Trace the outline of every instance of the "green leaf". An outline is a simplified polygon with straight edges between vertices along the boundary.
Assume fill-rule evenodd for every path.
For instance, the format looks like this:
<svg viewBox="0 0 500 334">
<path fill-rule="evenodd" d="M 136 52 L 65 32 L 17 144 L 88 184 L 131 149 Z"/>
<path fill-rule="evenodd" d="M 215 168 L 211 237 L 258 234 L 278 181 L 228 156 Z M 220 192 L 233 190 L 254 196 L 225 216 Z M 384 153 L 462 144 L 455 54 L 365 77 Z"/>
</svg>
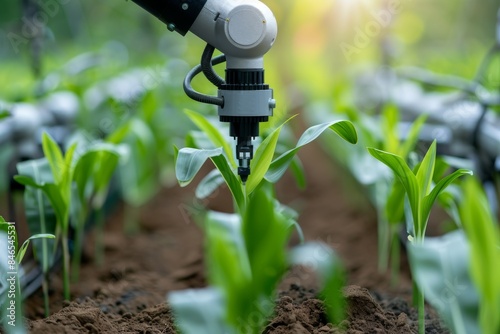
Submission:
<svg viewBox="0 0 500 334">
<path fill-rule="evenodd" d="M 394 173 L 403 186 L 408 196 L 408 199 L 412 210 L 413 222 L 419 222 L 420 200 L 420 189 L 416 177 L 402 158 L 394 154 L 386 152 L 373 148 L 368 148 L 369 153 L 374 157 L 389 167 Z"/>
<path fill-rule="evenodd" d="M 39 184 L 32 179 L 31 177 L 23 175 L 15 175 L 14 178 L 15 181 L 25 186 L 28 186 L 36 188 L 41 189 L 44 183 Z"/>
<path fill-rule="evenodd" d="M 384 106 L 382 114 L 382 127 L 384 134 L 384 145 L 383 150 L 396 154 L 398 153 L 399 143 L 399 135 L 398 131 L 399 119 L 399 111 L 396 105 L 392 104 L 388 104 Z"/>
<path fill-rule="evenodd" d="M 174 161 L 178 161 L 177 160 L 179 149 L 176 145 L 173 145 L 174 157 Z"/>
<path fill-rule="evenodd" d="M 439 156 L 437 156 L 436 159 L 434 173 L 433 178 L 433 182 L 436 183 L 442 178 L 443 178 L 445 174 L 449 168 L 450 167 L 446 160 Z"/>
<path fill-rule="evenodd" d="M 337 133 L 342 138 L 352 144 L 357 143 L 357 134 L 355 129 L 351 122 L 347 121 L 334 121 L 316 125 L 307 129 L 298 140 L 296 147 L 284 153 L 274 160 L 267 171 L 265 175 L 266 180 L 273 183 L 277 182 L 283 175 L 288 168 L 293 158 L 300 148 L 308 144 L 320 136 L 327 128 Z"/>
<path fill-rule="evenodd" d="M 402 144 L 399 149 L 399 155 L 405 160 L 407 159 L 409 154 L 413 151 L 418 141 L 420 132 L 422 127 L 427 119 L 427 114 L 423 114 L 417 118 L 413 123 L 409 131 L 405 141 Z"/>
<path fill-rule="evenodd" d="M 240 212 L 244 212 L 245 207 L 246 203 L 246 197 L 244 192 L 242 186 L 240 179 L 236 175 L 231 168 L 225 156 L 221 154 L 217 156 L 212 156 L 211 159 L 223 177 L 227 185 L 231 192 Z"/>
<path fill-rule="evenodd" d="M 252 287 L 252 280 L 255 279 L 252 272 L 242 231 L 241 219 L 238 215 L 209 211 L 205 220 L 206 242 L 207 248 L 206 255 L 209 282 L 222 289 L 224 297 L 226 301 L 226 316 L 230 324 L 236 326 L 246 322 L 248 316 L 256 307 L 256 302 L 260 297 Z M 261 313 L 257 314 L 259 323 L 261 319 Z"/>
<path fill-rule="evenodd" d="M 356 144 L 358 140 L 356 129 L 352 123 L 348 121 L 335 121 L 335 123 L 334 123 L 329 126 L 330 130 L 332 130 L 343 139 L 346 141 L 351 144 Z"/>
<path fill-rule="evenodd" d="M 27 176 L 21 175 L 15 175 L 14 178 L 17 182 L 27 186 L 30 186 L 41 190 L 45 193 L 49 200 L 56 214 L 57 219 L 61 222 L 64 221 L 64 217 L 69 213 L 68 208 L 60 192 L 58 187 L 54 184 L 50 183 L 44 183 L 40 184 L 36 183 L 33 179 Z"/>
<path fill-rule="evenodd" d="M 257 149 L 255 153 L 254 157 L 251 161 L 250 166 L 251 174 L 250 174 L 246 183 L 246 192 L 247 196 L 252 193 L 262 180 L 268 170 L 273 158 L 277 143 L 280 132 L 282 128 L 283 124 L 277 128 L 268 136 L 264 139 Z"/>
<path fill-rule="evenodd" d="M 274 200 L 274 210 L 276 214 L 280 214 L 285 220 L 285 226 L 286 224 L 290 236 L 293 231 L 296 231 L 299 239 L 300 244 L 304 243 L 305 239 L 303 232 L 301 227 L 297 221 L 299 215 L 297 211 L 286 205 L 282 204 L 277 200 Z"/>
<path fill-rule="evenodd" d="M 13 240 L 13 250 L 16 254 L 17 253 L 18 247 L 18 237 L 16 227 L 15 225 L 9 222 L 6 222 L 3 217 L 0 216 L 1 217 L 0 222 L 0 232 L 4 233 L 9 236 L 9 240 Z M 7 255 L 7 250 L 11 250 L 10 249 L 5 243 L 5 248 L 2 248 L 3 252 Z M 1 264 L 3 265 L 7 265 L 7 261 L 4 261 L 6 262 Z M 11 270 L 7 270 L 4 272 L 13 271 Z"/>
<path fill-rule="evenodd" d="M 230 214 L 212 211 L 209 211 L 206 216 L 204 225 L 206 236 L 208 273 L 210 283 L 215 285 L 225 290 L 225 293 L 230 295 L 239 291 L 243 286 L 248 285 L 252 275 L 244 238 L 242 232 L 242 223 L 240 217 L 235 214 Z M 227 296 L 229 305 L 237 301 L 237 296 Z"/>
<path fill-rule="evenodd" d="M 0 109 L 0 121 L 11 116 L 11 114 L 8 110 L 4 110 Z"/>
<path fill-rule="evenodd" d="M 500 272 L 500 233 L 497 222 L 492 213 L 485 195 L 477 181 L 473 178 L 467 178 L 464 183 L 463 188 L 464 197 L 460 207 L 460 213 L 464 229 L 471 248 L 470 254 L 471 272 L 472 279 L 480 295 L 480 313 L 479 317 L 481 333 L 498 333 L 500 330 L 500 315 L 498 311 L 500 307 L 500 286 L 499 282 Z"/>
<path fill-rule="evenodd" d="M 208 150 L 189 148 L 182 148 L 178 153 L 176 163 L 176 177 L 181 187 L 187 186 L 192 181 L 208 158 L 212 160 L 226 182 L 240 210 L 244 209 L 245 203 L 245 196 L 242 189 L 240 181 L 234 173 L 229 164 L 226 157 L 223 154 L 222 148 Z"/>
<path fill-rule="evenodd" d="M 16 260 L 19 265 L 22 261 L 31 240 L 40 239 L 55 239 L 55 235 L 51 234 L 37 234 L 30 237 L 26 240 L 23 243 L 18 252 L 16 256 Z"/>
<path fill-rule="evenodd" d="M 274 199 L 268 195 L 266 187 L 258 187 L 249 199 L 248 205 L 243 214 L 243 222 L 239 215 L 209 212 L 209 219 L 207 219 L 207 244 L 209 248 L 209 258 L 212 259 L 208 265 L 210 272 L 217 275 L 210 275 L 212 282 L 223 289 L 227 304 L 226 309 L 228 322 L 237 328 L 239 332 L 252 333 L 259 333 L 266 320 L 271 314 L 274 308 L 274 290 L 287 267 L 285 254 L 286 250 L 286 242 L 290 233 L 289 222 L 274 206 Z"/>
<path fill-rule="evenodd" d="M 150 127 L 140 118 L 135 117 L 131 119 L 120 128 L 110 135 L 106 140 L 108 143 L 118 144 L 132 140 L 136 142 L 140 150 L 143 155 L 155 148 L 155 142 L 154 135 Z"/>
<path fill-rule="evenodd" d="M 107 189 L 111 179 L 118 165 L 121 155 L 116 146 L 108 143 L 98 143 L 88 148 L 78 160 L 74 172 L 73 178 L 76 184 L 80 200 L 82 204 L 93 194 L 98 193 Z"/>
<path fill-rule="evenodd" d="M 265 187 L 259 187 L 254 192 L 248 201 L 247 207 L 243 221 L 243 233 L 253 276 L 253 284 L 255 291 L 261 293 L 265 296 L 270 296 L 287 267 L 286 252 L 286 246 L 288 242 L 291 230 L 289 227 L 293 224 L 287 217 L 280 213 L 275 204 L 275 200 L 272 195 L 267 192 Z"/>
<path fill-rule="evenodd" d="M 44 192 L 48 198 L 56 215 L 57 219 L 60 223 L 63 231 L 67 231 L 68 218 L 69 214 L 69 203 L 64 200 L 59 189 L 59 187 L 54 184 L 48 183 L 42 186 L 41 188 Z"/>
<path fill-rule="evenodd" d="M 42 145 L 44 154 L 51 168 L 55 183 L 60 183 L 62 175 L 62 171 L 64 168 L 64 158 L 60 148 L 56 142 L 52 138 L 48 133 L 44 132 L 42 135 Z"/>
<path fill-rule="evenodd" d="M 479 330 L 477 322 L 478 297 L 470 279 L 469 268 L 469 248 L 462 231 L 456 231 L 440 237 L 434 238 L 427 237 L 422 243 L 408 243 L 408 250 L 412 274 L 419 288 L 423 291 L 427 301 L 435 308 L 441 317 L 455 334 L 481 333 L 495 333 L 495 331 L 488 332 Z"/>
<path fill-rule="evenodd" d="M 237 167 L 235 159 L 232 152 L 231 147 L 224 136 L 220 132 L 219 130 L 202 115 L 193 111 L 189 110 L 185 110 L 184 112 L 198 128 L 206 134 L 215 147 L 222 147 L 232 167 L 235 168 Z"/>
<path fill-rule="evenodd" d="M 189 131 L 185 137 L 185 147 L 189 147 L 201 149 L 213 149 L 214 145 L 209 138 L 208 135 L 201 131 L 197 130 L 192 130 L 194 131 Z"/>
<path fill-rule="evenodd" d="M 415 235 L 417 242 L 421 242 L 425 236 L 425 232 L 431 208 L 437 197 L 445 188 L 459 176 L 470 173 L 468 170 L 459 170 L 451 174 L 443 179 L 430 191 L 434 174 L 434 170 L 436 157 L 436 141 L 434 141 L 427 152 L 422 161 L 416 168 L 416 175 L 409 168 L 405 161 L 399 156 L 372 148 L 368 148 L 369 152 L 376 158 L 391 168 L 402 184 L 408 196 L 409 203 L 411 208 Z"/>
<path fill-rule="evenodd" d="M 290 166 L 290 170 L 294 178 L 299 189 L 305 189 L 306 187 L 306 181 L 305 172 L 302 164 L 300 160 L 296 157 L 291 161 Z M 270 183 L 271 181 L 267 179 L 267 172 L 265 177 Z M 272 164 L 271 163 L 270 169 L 272 168 Z M 269 169 L 268 172 L 270 171 Z"/>
<path fill-rule="evenodd" d="M 56 216 L 50 202 L 44 192 L 39 187 L 27 186 L 24 191 L 24 205 L 26 218 L 29 230 L 32 235 L 36 234 L 55 233 L 56 229 Z M 43 158 L 41 159 L 33 160 L 17 163 L 17 170 L 20 175 L 13 177 L 17 180 L 21 175 L 32 178 L 36 185 L 47 183 L 53 183 L 53 176 L 49 165 L 47 159 Z M 35 251 L 35 255 L 42 265 L 43 272 L 47 273 L 52 263 L 53 259 L 54 241 L 45 239 L 34 240 L 33 244 Z"/>
<path fill-rule="evenodd" d="M 68 213 L 69 211 L 69 207 L 71 203 L 71 189 L 73 181 L 73 174 L 74 170 L 73 165 L 73 158 L 76 148 L 76 143 L 75 143 L 69 147 L 64 157 L 64 163 L 63 167 L 60 172 L 61 172 L 61 176 L 59 182 L 56 184 L 65 202 L 68 207 Z M 54 175 L 54 180 L 58 177 Z"/>
<path fill-rule="evenodd" d="M 212 334 L 217 333 L 232 334 L 236 333 L 233 328 L 229 327 L 226 323 L 226 314 L 225 316 L 226 305 L 224 297 L 220 290 L 211 287 L 200 289 L 191 289 L 169 292 L 167 297 L 168 303 L 172 308 L 175 318 L 175 323 L 180 333 L 189 334 L 193 333 L 202 334 Z"/>
<path fill-rule="evenodd" d="M 425 225 L 430 215 L 431 210 L 433 205 L 440 193 L 444 190 L 454 181 L 459 177 L 465 175 L 472 175 L 472 171 L 464 169 L 459 169 L 439 181 L 428 195 L 424 197 L 421 208 L 421 214 L 422 220 Z M 423 231 L 425 231 L 426 227 L 424 224 Z"/>
<path fill-rule="evenodd" d="M 195 196 L 200 199 L 204 199 L 207 198 L 222 185 L 225 181 L 223 177 L 218 169 L 214 169 L 201 180 L 197 187 L 195 192 Z"/>
<path fill-rule="evenodd" d="M 126 144 L 129 148 L 129 155 L 127 163 L 123 163 L 118 166 L 118 170 L 120 178 L 123 195 L 126 202 L 137 207 L 143 204 L 147 201 L 156 193 L 160 186 L 157 175 L 158 152 L 154 134 L 150 126 L 141 119 L 134 117 L 127 122 L 106 138 L 106 142 L 116 144 Z"/>
<path fill-rule="evenodd" d="M 220 148 L 209 150 L 190 148 L 181 148 L 178 152 L 176 163 L 176 177 L 181 187 L 185 187 L 192 181 L 208 158 L 222 154 L 223 150 Z"/>
<path fill-rule="evenodd" d="M 393 184 L 385 206 L 385 211 L 388 222 L 392 224 L 401 224 L 404 220 L 404 208 L 405 190 L 401 182 L 400 183 L 397 179 Z"/>
<path fill-rule="evenodd" d="M 424 206 L 424 199 L 431 189 L 434 172 L 435 163 L 436 155 L 436 141 L 434 140 L 429 148 L 420 164 L 416 173 L 417 184 L 419 188 L 418 209 L 417 216 L 418 214 L 418 219 L 414 221 L 415 235 L 419 241 L 424 238 L 427 221 L 428 216 L 423 216 L 422 204 Z M 432 201 L 431 207 L 433 203 Z"/>
<path fill-rule="evenodd" d="M 328 316 L 332 323 L 338 324 L 345 319 L 345 308 L 346 306 L 342 291 L 345 281 L 345 274 L 339 259 L 333 250 L 326 244 L 319 242 L 310 242 L 296 247 L 292 249 L 289 255 L 291 264 L 296 265 L 310 266 L 317 271 L 322 296 L 325 302 Z"/>
<path fill-rule="evenodd" d="M 436 157 L 436 141 L 434 140 L 425 155 L 416 174 L 417 181 L 419 186 L 419 192 L 422 199 L 425 196 L 429 193 L 432 183 L 434 172 L 435 163 Z"/>
</svg>

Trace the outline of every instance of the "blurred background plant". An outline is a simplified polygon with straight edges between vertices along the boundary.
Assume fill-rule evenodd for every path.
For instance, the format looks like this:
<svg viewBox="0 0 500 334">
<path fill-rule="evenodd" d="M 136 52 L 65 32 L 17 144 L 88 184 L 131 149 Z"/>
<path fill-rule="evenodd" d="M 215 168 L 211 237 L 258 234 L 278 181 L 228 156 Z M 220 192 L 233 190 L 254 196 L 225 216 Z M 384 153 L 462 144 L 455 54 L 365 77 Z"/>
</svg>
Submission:
<svg viewBox="0 0 500 334">
<path fill-rule="evenodd" d="M 63 148 L 71 134 L 79 130 L 86 140 L 128 145 L 128 160 L 119 164 L 116 183 L 128 208 L 126 230 L 131 233 L 137 230 L 138 209 L 155 195 L 160 187 L 174 184 L 174 146 L 184 146 L 184 135 L 195 127 L 182 110 L 187 108 L 209 116 L 216 115 L 213 108 L 189 100 L 181 89 L 183 77 L 199 60 L 205 44 L 190 34 L 184 37 L 168 32 L 163 24 L 131 2 L 89 2 L 78 0 L 25 0 L 4 2 L 0 16 L 0 170 L 0 211 L 12 222 L 20 215 L 18 190 L 9 179 L 18 162 L 42 157 L 41 135 L 44 130 Z M 360 128 L 361 142 L 380 131 L 362 120 L 384 111 L 390 117 L 387 107 L 393 97 L 387 93 L 384 80 L 393 78 L 392 68 L 416 66 L 440 73 L 472 79 L 484 56 L 494 43 L 498 0 L 429 1 L 391 0 L 318 0 L 313 2 L 265 0 L 278 19 L 279 32 L 276 44 L 265 58 L 266 80 L 274 90 L 277 102 L 276 115 L 264 128 L 263 134 L 268 133 L 292 114 L 299 113 L 312 125 L 346 116 Z M 496 89 L 500 86 L 500 57 L 495 57 L 480 78 L 485 88 Z M 213 95 L 215 89 L 205 81 L 193 82 L 196 89 Z M 382 139 L 375 136 L 373 146 L 390 150 Z M 347 159 L 343 152 L 331 150 L 337 160 Z M 415 89 L 398 95 L 403 98 L 415 96 Z M 431 86 L 436 92 L 448 91 L 448 88 Z M 430 90 L 429 84 L 418 85 L 423 92 Z M 21 240 L 30 234 L 26 231 L 19 231 Z"/>
</svg>

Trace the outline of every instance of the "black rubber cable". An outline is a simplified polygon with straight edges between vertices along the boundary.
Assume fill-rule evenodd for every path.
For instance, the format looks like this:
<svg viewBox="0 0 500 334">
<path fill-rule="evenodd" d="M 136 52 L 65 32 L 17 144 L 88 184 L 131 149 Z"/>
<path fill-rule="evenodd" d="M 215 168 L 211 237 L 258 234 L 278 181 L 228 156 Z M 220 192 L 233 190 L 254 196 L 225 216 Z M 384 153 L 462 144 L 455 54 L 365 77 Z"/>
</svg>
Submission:
<svg viewBox="0 0 500 334">
<path fill-rule="evenodd" d="M 473 146 L 477 148 L 479 151 L 480 147 L 479 142 L 479 137 L 481 130 L 483 124 L 488 110 L 488 106 L 484 104 L 481 104 L 482 109 L 480 115 L 477 120 L 472 133 L 472 142 Z"/>
<path fill-rule="evenodd" d="M 213 68 L 212 63 L 212 57 L 215 49 L 211 44 L 207 44 L 202 55 L 201 60 L 201 67 L 204 74 L 207 79 L 214 85 L 219 88 L 224 84 L 225 84 L 225 80 L 217 74 Z"/>
<path fill-rule="evenodd" d="M 223 106 L 224 102 L 223 98 L 215 96 L 212 96 L 200 93 L 194 90 L 191 85 L 191 82 L 195 76 L 202 72 L 202 68 L 201 65 L 198 65 L 188 72 L 184 81 L 183 87 L 186 94 L 192 99 L 199 102 L 203 103 L 216 105 Z M 212 59 L 211 62 L 212 65 L 216 65 L 222 63 L 226 61 L 225 55 L 221 55 Z"/>
</svg>

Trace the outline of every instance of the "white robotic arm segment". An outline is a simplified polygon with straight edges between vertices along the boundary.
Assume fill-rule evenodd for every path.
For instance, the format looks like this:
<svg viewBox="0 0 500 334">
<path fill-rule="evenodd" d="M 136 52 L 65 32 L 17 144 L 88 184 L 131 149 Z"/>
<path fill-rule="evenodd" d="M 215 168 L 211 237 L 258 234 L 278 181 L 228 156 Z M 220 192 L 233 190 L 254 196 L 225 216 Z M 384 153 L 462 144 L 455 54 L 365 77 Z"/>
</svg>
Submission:
<svg viewBox="0 0 500 334">
<path fill-rule="evenodd" d="M 268 121 L 275 107 L 272 90 L 264 81 L 263 57 L 270 49 L 275 41 L 277 33 L 277 24 L 274 15 L 266 5 L 257 0 L 132 0 L 166 23 L 169 30 L 178 32 L 183 35 L 190 31 L 208 44 L 199 66 L 194 68 L 186 77 L 184 87 L 189 96 L 197 101 L 204 103 L 217 104 L 220 122 L 229 122 L 229 135 L 236 139 L 236 157 L 239 163 L 238 173 L 244 183 L 250 174 L 250 162 L 253 157 L 252 139 L 259 135 L 259 123 Z M 207 96 L 193 91 L 190 82 L 201 71 L 218 89 L 218 97 Z M 226 62 L 226 71 L 225 80 L 219 77 L 212 68 L 215 59 L 211 59 L 214 48 L 222 52 Z"/>
<path fill-rule="evenodd" d="M 191 27 L 190 31 L 225 54 L 228 68 L 263 68 L 263 55 L 272 47 L 277 35 L 277 25 L 275 17 L 268 7 L 258 0 L 208 0 Z"/>
</svg>

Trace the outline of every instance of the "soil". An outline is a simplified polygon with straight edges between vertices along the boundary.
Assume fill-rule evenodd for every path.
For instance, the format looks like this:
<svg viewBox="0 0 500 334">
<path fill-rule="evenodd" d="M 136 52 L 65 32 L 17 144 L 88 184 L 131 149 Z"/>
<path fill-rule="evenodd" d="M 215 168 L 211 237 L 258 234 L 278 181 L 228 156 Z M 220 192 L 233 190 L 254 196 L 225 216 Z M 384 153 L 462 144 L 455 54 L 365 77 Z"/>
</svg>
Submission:
<svg viewBox="0 0 500 334">
<path fill-rule="evenodd" d="M 222 187 L 206 204 L 193 200 L 194 185 L 183 189 L 174 186 L 163 190 L 140 211 L 138 234 L 130 235 L 124 233 L 123 221 L 128 211 L 120 205 L 111 216 L 105 228 L 105 266 L 95 266 L 93 251 L 94 242 L 91 234 L 86 245 L 80 280 L 72 285 L 73 301 L 63 302 L 60 280 L 55 276 L 51 296 L 51 317 L 43 318 L 42 293 L 38 292 L 27 301 L 26 312 L 31 333 L 175 333 L 172 315 L 165 298 L 168 291 L 205 286 L 203 255 L 203 234 L 191 218 L 191 212 L 199 210 L 204 204 L 213 209 L 230 211 L 228 191 Z M 307 240 L 320 240 L 331 246 L 340 255 L 348 274 L 348 284 L 343 291 L 347 301 L 347 318 L 338 329 L 328 322 L 322 303 L 316 292 L 317 286 L 313 276 L 305 268 L 293 268 L 280 285 L 275 315 L 264 330 L 265 334 L 300 333 L 416 333 L 416 311 L 410 306 L 411 284 L 407 263 L 402 253 L 402 274 L 398 286 L 391 286 L 388 274 L 377 271 L 377 236 L 376 215 L 361 193 L 341 169 L 332 165 L 332 161 L 314 143 L 303 148 L 299 155 L 306 169 L 308 184 L 306 190 L 298 190 L 288 174 L 278 185 L 278 198 L 300 212 L 300 223 Z M 426 333 L 449 333 L 441 325 L 437 317 L 429 309 Z"/>
</svg>

